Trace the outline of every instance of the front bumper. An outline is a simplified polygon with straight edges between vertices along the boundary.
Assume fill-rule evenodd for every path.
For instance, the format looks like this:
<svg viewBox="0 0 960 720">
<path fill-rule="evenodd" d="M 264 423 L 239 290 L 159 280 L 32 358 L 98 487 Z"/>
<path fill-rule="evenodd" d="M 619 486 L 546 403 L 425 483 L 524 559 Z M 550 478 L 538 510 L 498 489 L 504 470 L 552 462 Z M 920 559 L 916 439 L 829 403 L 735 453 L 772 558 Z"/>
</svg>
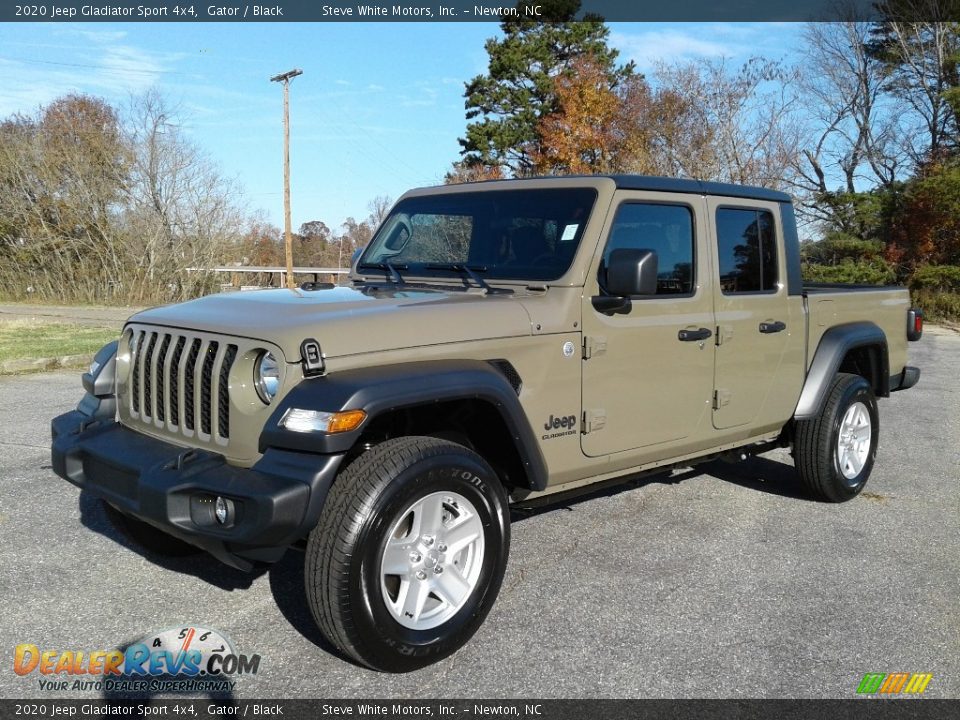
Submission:
<svg viewBox="0 0 960 720">
<path fill-rule="evenodd" d="M 205 550 L 232 567 L 249 570 L 258 562 L 276 562 L 290 545 L 307 534 L 316 523 L 328 491 L 343 458 L 343 454 L 322 455 L 269 448 L 251 469 L 230 466 L 222 455 L 203 450 L 184 448 L 135 432 L 112 420 L 96 419 L 75 410 L 52 420 L 52 467 L 58 475 L 108 502 L 124 513 L 148 523 L 169 534 Z M 221 526 L 214 516 L 214 502 L 219 495 L 229 501 L 232 511 L 227 523 Z"/>
</svg>

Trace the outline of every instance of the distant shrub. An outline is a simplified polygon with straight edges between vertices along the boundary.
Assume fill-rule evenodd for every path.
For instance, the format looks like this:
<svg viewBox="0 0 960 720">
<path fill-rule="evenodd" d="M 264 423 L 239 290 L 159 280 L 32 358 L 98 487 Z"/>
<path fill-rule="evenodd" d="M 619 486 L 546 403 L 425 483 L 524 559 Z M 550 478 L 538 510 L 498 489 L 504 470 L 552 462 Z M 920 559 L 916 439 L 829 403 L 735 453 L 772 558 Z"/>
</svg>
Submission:
<svg viewBox="0 0 960 720">
<path fill-rule="evenodd" d="M 833 265 L 806 263 L 802 264 L 802 275 L 804 280 L 811 282 L 827 282 L 832 283 L 884 285 L 894 283 L 896 279 L 895 270 L 881 258 L 877 257 L 871 260 L 861 260 L 857 261 L 847 258 L 838 263 Z"/>
<path fill-rule="evenodd" d="M 945 321 L 960 322 L 960 293 L 944 292 L 935 292 L 926 290 L 912 292 L 912 303 L 923 310 L 925 318 L 932 321 Z"/>
<path fill-rule="evenodd" d="M 910 278 L 909 284 L 912 289 L 918 291 L 924 290 L 934 292 L 960 293 L 960 266 L 952 265 L 926 265 L 917 269 Z"/>
</svg>

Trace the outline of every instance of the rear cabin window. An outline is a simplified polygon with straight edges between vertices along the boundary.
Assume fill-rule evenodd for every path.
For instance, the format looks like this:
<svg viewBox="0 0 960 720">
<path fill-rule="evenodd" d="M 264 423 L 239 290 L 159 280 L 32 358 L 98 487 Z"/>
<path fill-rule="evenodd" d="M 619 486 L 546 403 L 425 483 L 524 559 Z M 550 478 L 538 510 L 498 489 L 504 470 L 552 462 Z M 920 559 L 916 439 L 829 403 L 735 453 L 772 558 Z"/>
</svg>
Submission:
<svg viewBox="0 0 960 720">
<path fill-rule="evenodd" d="M 694 240 L 692 211 L 688 206 L 650 203 L 623 203 L 618 209 L 603 256 L 600 271 L 600 282 L 604 283 L 606 270 L 612 251 L 618 249 L 633 249 L 652 250 L 657 254 L 658 268 L 657 295 L 692 295 L 694 284 Z"/>
<path fill-rule="evenodd" d="M 716 220 L 719 266 L 719 279 L 722 293 L 729 294 L 776 291 L 778 278 L 777 251 L 773 213 L 765 210 L 742 208 L 721 208 L 716 211 Z"/>
</svg>

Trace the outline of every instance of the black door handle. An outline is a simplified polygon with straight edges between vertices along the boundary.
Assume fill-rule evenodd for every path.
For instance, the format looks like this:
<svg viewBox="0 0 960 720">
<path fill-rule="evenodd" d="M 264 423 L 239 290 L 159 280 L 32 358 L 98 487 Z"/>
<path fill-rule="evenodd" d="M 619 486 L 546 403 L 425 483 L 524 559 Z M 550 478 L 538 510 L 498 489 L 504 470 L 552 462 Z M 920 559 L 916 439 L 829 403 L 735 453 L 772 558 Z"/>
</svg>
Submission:
<svg viewBox="0 0 960 720">
<path fill-rule="evenodd" d="M 774 321 L 772 322 L 760 322 L 759 329 L 760 333 L 767 334 L 780 332 L 786 329 L 786 324 L 781 321 Z"/>
<path fill-rule="evenodd" d="M 700 328 L 696 330 L 683 329 L 678 332 L 678 339 L 681 341 L 701 341 L 711 337 L 713 332 L 707 328 Z"/>
</svg>

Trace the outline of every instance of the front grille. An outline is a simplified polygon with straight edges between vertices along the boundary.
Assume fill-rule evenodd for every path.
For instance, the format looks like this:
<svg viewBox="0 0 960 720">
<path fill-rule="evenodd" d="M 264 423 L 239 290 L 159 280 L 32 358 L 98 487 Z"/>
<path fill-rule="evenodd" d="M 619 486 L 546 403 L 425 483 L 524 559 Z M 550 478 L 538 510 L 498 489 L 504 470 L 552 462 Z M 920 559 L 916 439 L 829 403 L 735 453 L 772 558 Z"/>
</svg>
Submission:
<svg viewBox="0 0 960 720">
<path fill-rule="evenodd" d="M 155 331 L 133 328 L 134 340 L 130 363 L 129 411 L 132 418 L 185 436 L 207 441 L 214 440 L 222 444 L 229 440 L 229 374 L 238 353 L 237 345 L 203 338 L 184 333 L 160 330 Z"/>
</svg>

